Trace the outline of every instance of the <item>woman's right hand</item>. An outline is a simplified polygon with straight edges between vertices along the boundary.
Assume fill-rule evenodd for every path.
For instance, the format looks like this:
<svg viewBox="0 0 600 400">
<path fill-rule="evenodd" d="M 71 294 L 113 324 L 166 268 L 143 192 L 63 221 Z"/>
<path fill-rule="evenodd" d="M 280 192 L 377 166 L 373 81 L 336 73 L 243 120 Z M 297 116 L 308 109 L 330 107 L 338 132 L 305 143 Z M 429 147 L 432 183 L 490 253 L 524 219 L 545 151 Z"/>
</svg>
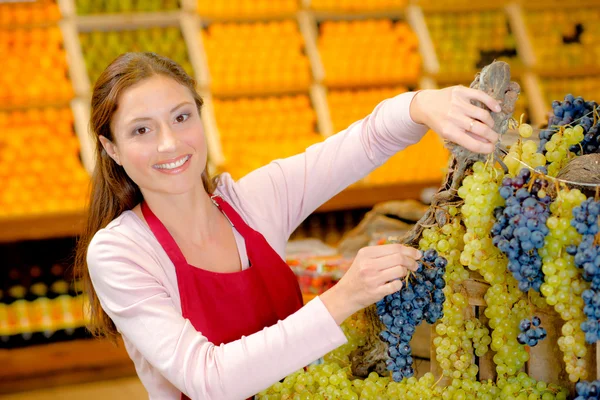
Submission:
<svg viewBox="0 0 600 400">
<path fill-rule="evenodd" d="M 336 285 L 320 296 L 322 301 L 339 325 L 352 314 L 380 300 L 387 295 L 397 292 L 403 287 L 400 279 L 406 276 L 409 270 L 414 271 L 418 268 L 417 260 L 421 259 L 421 252 L 413 248 L 398 244 L 387 244 L 385 245 L 371 246 L 360 249 L 351 266 L 342 278 Z"/>
</svg>

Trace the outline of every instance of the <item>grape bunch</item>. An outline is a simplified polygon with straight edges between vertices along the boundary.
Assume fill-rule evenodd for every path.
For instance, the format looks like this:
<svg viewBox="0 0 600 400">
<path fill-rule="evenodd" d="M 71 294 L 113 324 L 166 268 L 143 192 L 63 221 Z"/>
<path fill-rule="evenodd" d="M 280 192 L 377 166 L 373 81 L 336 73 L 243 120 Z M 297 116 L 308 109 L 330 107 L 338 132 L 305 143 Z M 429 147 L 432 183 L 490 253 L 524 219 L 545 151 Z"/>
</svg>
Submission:
<svg viewBox="0 0 600 400">
<path fill-rule="evenodd" d="M 533 132 L 533 129 L 531 125 L 523 123 L 519 125 L 518 131 L 520 138 L 517 142 L 510 146 L 509 151 L 506 155 L 503 160 L 509 171 L 509 175 L 513 177 L 516 176 L 523 167 L 521 163 L 522 162 L 533 168 L 546 165 L 546 158 L 542 153 L 538 152 L 538 145 L 532 140 L 523 140 L 532 136 Z"/>
<path fill-rule="evenodd" d="M 524 319 L 520 322 L 519 327 L 520 333 L 517 338 L 518 342 L 523 345 L 527 345 L 533 347 L 537 345 L 539 341 L 544 339 L 547 335 L 546 329 L 540 326 L 541 320 L 536 315 L 530 319 Z"/>
<path fill-rule="evenodd" d="M 457 193 L 464 201 L 461 210 L 462 218 L 466 231 L 463 239 L 465 244 L 460 256 L 460 263 L 472 270 L 478 271 L 489 284 L 503 283 L 505 279 L 505 259 L 499 250 L 494 246 L 490 232 L 494 224 L 494 209 L 505 203 L 499 193 L 499 189 L 503 174 L 490 163 L 476 162 L 473 166 L 473 174 L 465 177 Z"/>
<path fill-rule="evenodd" d="M 574 255 L 575 265 L 583 270 L 582 278 L 591 283 L 590 288 L 586 290 L 581 294 L 584 301 L 584 312 L 588 319 L 582 323 L 581 327 L 585 334 L 586 343 L 594 343 L 600 339 L 600 246 L 597 242 L 597 237 L 599 230 L 598 220 L 600 216 L 600 203 L 591 197 L 582 202 L 580 206 L 573 208 L 573 219 L 570 224 L 576 228 L 577 232 L 582 235 L 581 243 L 576 247 L 573 245 L 566 248 L 568 253 Z"/>
<path fill-rule="evenodd" d="M 557 176 L 560 171 L 574 155 L 570 149 L 575 148 L 579 148 L 578 144 L 584 140 L 584 128 L 578 125 L 573 128 L 569 127 L 561 127 L 556 134 L 552 135 L 549 141 L 545 144 L 546 156 L 548 163 L 548 174 L 553 177 Z"/>
<path fill-rule="evenodd" d="M 508 269 L 519 283 L 519 290 L 526 292 L 531 288 L 539 293 L 544 277 L 542 271 L 542 259 L 537 251 L 544 246 L 544 240 L 549 231 L 546 225 L 549 214 L 549 206 L 551 199 L 546 193 L 547 181 L 532 174 L 529 169 L 522 169 L 515 178 L 505 177 L 499 192 L 506 202 L 504 207 L 497 207 L 494 211 L 496 222 L 492 228 L 493 244 L 509 258 Z"/>
<path fill-rule="evenodd" d="M 575 265 L 574 256 L 565 251 L 570 247 L 576 251 L 576 245 L 581 241 L 581 236 L 571 224 L 573 208 L 577 207 L 586 199 L 585 195 L 576 189 L 562 189 L 557 192 L 555 199 L 550 206 L 551 215 L 546 224 L 550 231 L 545 240 L 545 245 L 539 252 L 543 260 L 542 269 L 545 281 L 541 288 L 541 293 L 545 298 L 548 304 L 553 307 L 565 322 L 561 330 L 561 335 L 557 342 L 563 354 L 563 358 L 570 381 L 574 382 L 587 378 L 586 362 L 588 353 L 585 343 L 585 334 L 581 328 L 581 323 L 586 319 L 582 294 L 591 285 L 582 278 L 582 270 Z"/>
<path fill-rule="evenodd" d="M 571 94 L 567 94 L 562 102 L 558 101 L 553 101 L 552 105 L 553 115 L 549 118 L 548 125 L 549 128 L 541 131 L 539 135 L 540 142 L 539 151 L 545 153 L 545 146 L 557 131 L 551 127 L 570 125 L 585 116 L 592 115 L 595 107 L 597 107 L 597 103 L 588 101 L 587 103 L 581 96 L 576 98 Z"/>
<path fill-rule="evenodd" d="M 457 216 L 459 210 L 454 206 L 448 207 L 448 215 L 453 219 L 440 228 L 437 226 L 424 229 L 419 244 L 419 249 L 425 250 L 433 248 L 438 249 L 438 254 L 447 259 L 448 263 L 446 267 L 445 279 L 449 284 L 454 282 L 458 283 L 469 278 L 469 273 L 460 262 L 460 256 L 461 252 L 464 247 L 464 242 L 463 238 L 465 233 L 464 227 L 461 222 L 461 218 Z"/>
<path fill-rule="evenodd" d="M 575 385 L 577 396 L 574 400 L 583 400 L 598 399 L 600 396 L 600 380 L 595 380 L 597 381 L 587 382 L 583 381 L 579 382 Z"/>
<path fill-rule="evenodd" d="M 585 116 L 579 121 L 579 125 L 574 128 L 581 128 L 584 135 L 582 140 L 581 140 L 576 144 L 572 145 L 569 150 L 576 155 L 583 155 L 597 153 L 600 151 L 600 135 L 598 135 L 598 131 L 600 128 L 600 122 L 597 120 L 595 125 L 593 118 L 589 116 Z"/>
<path fill-rule="evenodd" d="M 416 272 L 408 274 L 405 284 L 400 291 L 386 297 L 377 303 L 377 312 L 386 329 L 380 333 L 381 340 L 388 344 L 388 354 L 387 367 L 392 373 L 393 380 L 399 382 L 405 377 L 410 377 L 414 375 L 414 370 L 412 366 L 412 350 L 410 346 L 410 342 L 416 327 L 424 320 L 430 324 L 434 323 L 443 316 L 443 304 L 445 300 L 443 289 L 446 285 L 444 275 L 447 262 L 445 258 L 438 255 L 436 250 L 431 249 L 425 251 Z"/>
</svg>

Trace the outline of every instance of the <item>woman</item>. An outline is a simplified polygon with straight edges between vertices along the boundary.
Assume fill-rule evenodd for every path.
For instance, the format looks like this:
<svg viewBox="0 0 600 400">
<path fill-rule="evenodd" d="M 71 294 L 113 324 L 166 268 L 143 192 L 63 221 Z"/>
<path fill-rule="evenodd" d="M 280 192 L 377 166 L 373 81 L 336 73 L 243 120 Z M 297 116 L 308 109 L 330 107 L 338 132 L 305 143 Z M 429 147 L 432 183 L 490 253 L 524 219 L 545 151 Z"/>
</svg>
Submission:
<svg viewBox="0 0 600 400">
<path fill-rule="evenodd" d="M 297 226 L 321 204 L 386 161 L 393 154 L 420 140 L 429 127 L 448 139 L 479 153 L 491 153 L 497 138 L 490 113 L 470 104 L 477 99 L 496 112 L 500 104 L 482 92 L 462 87 L 402 94 L 379 104 L 369 116 L 323 142 L 309 147 L 303 154 L 270 163 L 235 182 L 227 173 L 212 181 L 206 172 L 207 150 L 200 117 L 202 101 L 195 89 L 195 82 L 174 61 L 149 53 L 127 53 L 117 58 L 98 78 L 92 96 L 91 129 L 96 139 L 96 160 L 87 228 L 78 245 L 77 266 L 88 290 L 94 333 L 112 338 L 120 334 L 151 399 L 174 399 L 186 396 L 195 399 L 242 399 L 253 395 L 346 342 L 339 325 L 355 312 L 400 289 L 407 270 L 415 270 L 420 253 L 414 249 L 395 244 L 362 248 L 347 273 L 336 286 L 303 306 L 298 284 L 282 258 L 286 241 Z"/>
</svg>

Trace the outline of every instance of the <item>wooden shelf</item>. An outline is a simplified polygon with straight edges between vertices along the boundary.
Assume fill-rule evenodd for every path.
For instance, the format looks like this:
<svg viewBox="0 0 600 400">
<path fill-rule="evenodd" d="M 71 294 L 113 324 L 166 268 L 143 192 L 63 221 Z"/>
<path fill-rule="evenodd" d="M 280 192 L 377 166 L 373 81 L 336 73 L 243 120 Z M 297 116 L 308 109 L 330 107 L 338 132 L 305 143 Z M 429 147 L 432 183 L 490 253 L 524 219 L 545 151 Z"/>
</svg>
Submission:
<svg viewBox="0 0 600 400">
<path fill-rule="evenodd" d="M 473 12 L 496 11 L 501 11 L 505 5 L 500 2 L 481 1 L 479 2 L 471 2 L 467 4 L 458 5 L 454 4 L 440 4 L 436 0 L 435 5 L 433 2 L 425 5 L 419 4 L 419 1 L 415 1 L 415 6 L 419 6 L 425 13 L 452 13 Z"/>
<path fill-rule="evenodd" d="M 96 30 L 108 31 L 117 30 L 129 30 L 142 27 L 155 27 L 178 26 L 182 11 L 162 11 L 164 12 L 142 13 L 132 13 L 102 14 L 79 16 L 75 17 L 74 20 L 79 32 L 86 32 Z"/>
<path fill-rule="evenodd" d="M 214 23 L 256 23 L 263 22 L 280 21 L 290 19 L 294 19 L 296 16 L 296 12 L 290 12 L 288 13 L 284 13 L 269 15 L 261 15 L 259 14 L 251 16 L 243 15 L 235 15 L 213 16 L 208 16 L 200 14 L 202 26 L 207 26 Z"/>
<path fill-rule="evenodd" d="M 311 10 L 317 22 L 328 21 L 348 21 L 370 19 L 381 19 L 404 20 L 406 16 L 404 9 L 389 9 L 391 10 L 369 11 L 359 12 L 339 11 Z"/>
<path fill-rule="evenodd" d="M 13 217 L 4 217 L 0 218 L 0 242 L 9 242 L 25 240 L 47 239 L 52 238 L 75 236 L 79 234 L 82 230 L 85 219 L 85 212 L 83 211 L 65 212 L 61 212 L 49 214 L 25 216 Z"/>
<path fill-rule="evenodd" d="M 362 208 L 368 208 L 380 202 L 394 200 L 419 199 L 424 189 L 432 188 L 436 189 L 440 187 L 442 181 L 432 181 L 430 182 L 408 183 L 400 183 L 380 185 L 359 185 L 353 186 L 345 190 L 334 197 L 316 210 L 316 212 L 324 212 L 349 209 Z"/>
<path fill-rule="evenodd" d="M 0 394 L 77 383 L 95 381 L 135 375 L 134 365 L 126 352 L 122 342 L 117 346 L 109 342 L 94 339 L 80 340 L 55 343 L 8 350 L 0 350 Z"/>
<path fill-rule="evenodd" d="M 597 77 L 600 73 L 600 65 L 595 67 L 582 67 L 572 68 L 564 67 L 566 68 L 559 67 L 556 69 L 549 69 L 537 68 L 534 70 L 540 78 L 550 78 L 561 79 L 574 78 Z"/>
<path fill-rule="evenodd" d="M 230 99 L 244 97 L 261 97 L 282 96 L 289 95 L 308 94 L 309 90 L 309 86 L 303 86 L 289 87 L 282 86 L 270 89 L 240 90 L 227 91 L 225 90 L 212 90 L 213 97 L 219 99 Z"/>
</svg>

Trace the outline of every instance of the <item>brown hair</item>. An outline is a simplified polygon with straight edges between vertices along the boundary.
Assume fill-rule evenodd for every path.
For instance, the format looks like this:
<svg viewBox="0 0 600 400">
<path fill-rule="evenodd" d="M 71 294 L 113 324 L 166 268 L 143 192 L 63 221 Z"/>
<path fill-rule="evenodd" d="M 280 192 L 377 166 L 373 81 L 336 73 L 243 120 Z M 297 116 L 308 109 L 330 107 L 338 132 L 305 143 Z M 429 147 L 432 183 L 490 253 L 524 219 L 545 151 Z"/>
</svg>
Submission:
<svg viewBox="0 0 600 400">
<path fill-rule="evenodd" d="M 88 328 L 93 335 L 116 340 L 117 332 L 115 325 L 102 308 L 91 282 L 86 259 L 89 244 L 95 234 L 123 212 L 134 208 L 143 198 L 138 186 L 129 178 L 124 169 L 113 160 L 104 149 L 99 139 L 101 135 L 114 142 L 114 137 L 110 127 L 111 120 L 117 109 L 119 96 L 129 87 L 155 75 L 162 75 L 173 79 L 190 90 L 200 113 L 203 102 L 195 88 L 196 82 L 177 63 L 165 57 L 152 53 L 130 53 L 121 54 L 102 72 L 94 86 L 91 102 L 90 132 L 94 138 L 95 146 L 95 166 L 91 181 L 91 194 L 86 224 L 77 244 L 75 258 L 75 278 L 82 280 L 84 293 L 88 294 L 90 322 Z M 202 181 L 206 191 L 210 194 L 214 191 L 217 179 L 210 179 L 206 170 L 202 173 Z"/>
</svg>

